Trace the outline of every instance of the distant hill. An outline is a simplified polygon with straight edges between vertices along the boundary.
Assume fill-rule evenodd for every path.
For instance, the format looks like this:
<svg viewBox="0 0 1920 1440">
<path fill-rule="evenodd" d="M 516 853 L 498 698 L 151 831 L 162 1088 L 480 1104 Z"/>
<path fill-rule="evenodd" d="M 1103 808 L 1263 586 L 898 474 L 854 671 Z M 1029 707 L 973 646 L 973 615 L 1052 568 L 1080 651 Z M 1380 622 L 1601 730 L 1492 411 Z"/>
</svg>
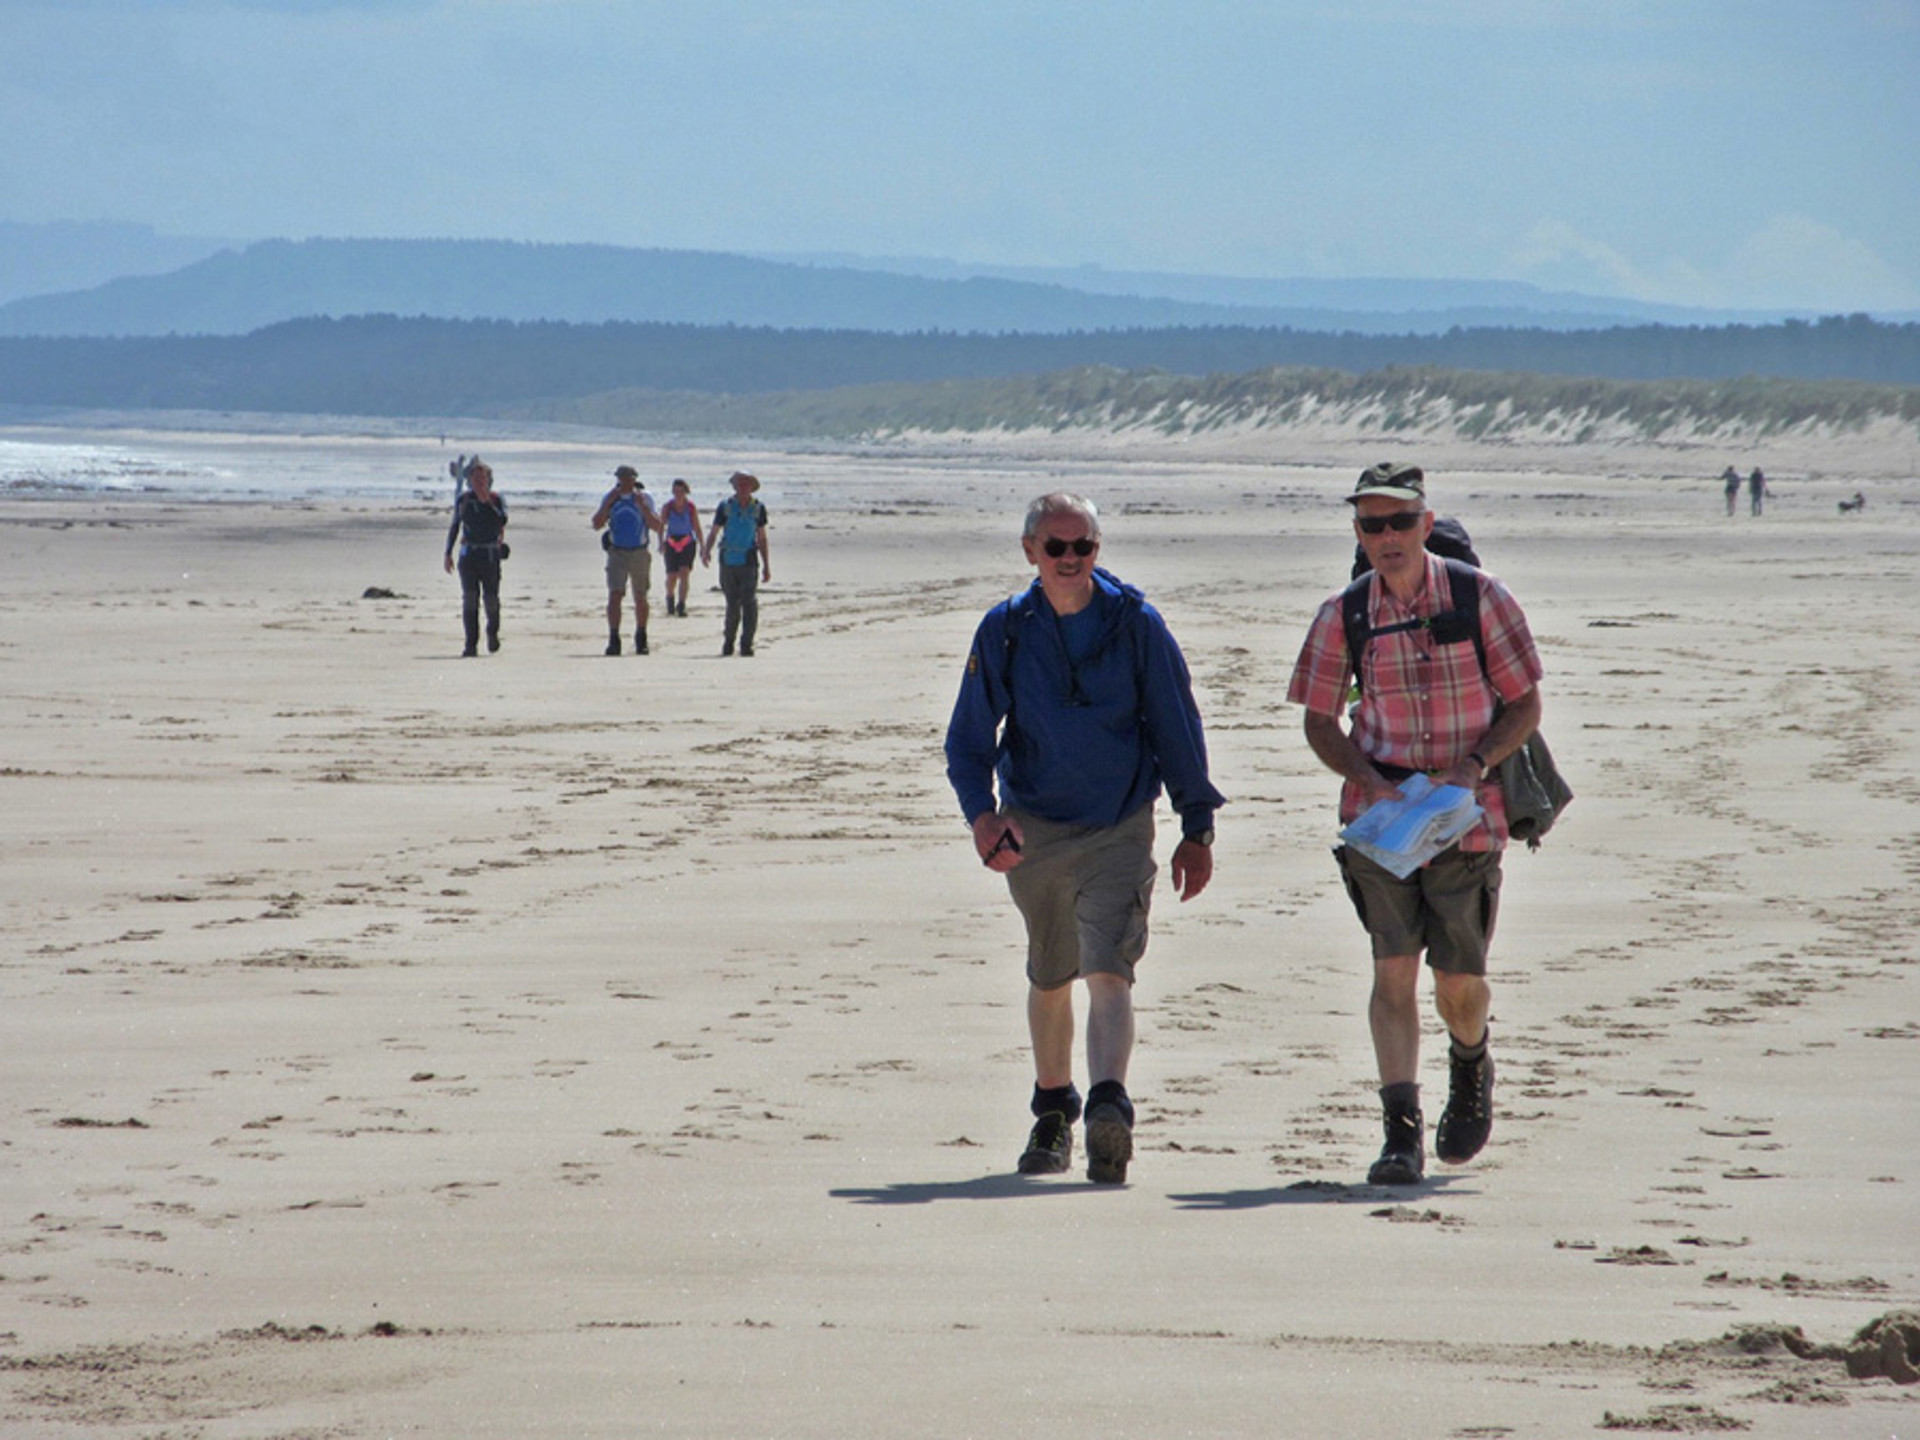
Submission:
<svg viewBox="0 0 1920 1440">
<path fill-rule="evenodd" d="M 869 331 L 1044 334 L 1140 328 L 1222 326 L 1372 334 L 1429 334 L 1501 327 L 1590 329 L 1655 320 L 1709 323 L 1709 315 L 1548 293 L 1510 282 L 1252 280 L 1080 269 L 1015 271 L 953 265 L 947 274 L 916 273 L 907 266 L 938 269 L 946 262 L 787 260 L 695 251 L 484 241 L 315 239 L 264 241 L 206 256 L 165 274 L 127 274 L 84 289 L 14 299 L 0 307 L 0 335 L 237 335 L 291 319 L 375 314 L 587 324 L 622 322 Z"/>
<path fill-rule="evenodd" d="M 165 274 L 238 243 L 230 239 L 161 235 L 150 226 L 121 222 L 68 222 L 30 223 L 0 221 L 0 304 L 31 296 L 91 288 L 124 276 Z"/>
<path fill-rule="evenodd" d="M 1777 323 L 1790 318 L 1814 318 L 1811 312 L 1786 309 L 1755 311 L 1708 309 L 1547 290 L 1519 281 L 1374 277 L 1328 278 L 1311 277 L 1259 278 L 1108 269 L 1097 265 L 1059 267 L 982 265 L 930 257 L 871 257 L 827 251 L 815 254 L 765 254 L 761 258 L 792 263 L 833 265 L 950 280 L 993 278 L 1063 286 L 1095 294 L 1149 296 L 1294 315 L 1293 328 L 1381 333 L 1434 333 L 1448 329 L 1506 326 L 1559 329 L 1602 328 L 1624 324 L 1728 325 Z M 1920 319 L 1920 315 L 1876 318 Z"/>
<path fill-rule="evenodd" d="M 1184 301 L 1093 295 L 1061 287 L 992 279 L 938 280 L 838 267 L 798 265 L 717 253 L 486 241 L 274 240 L 215 255 L 166 275 L 121 278 L 82 292 L 32 297 L 0 306 L 0 335 L 242 334 L 289 319 L 373 314 L 580 323 L 618 321 L 886 331 L 1045 331 L 1249 322 L 1230 308 Z"/>
</svg>

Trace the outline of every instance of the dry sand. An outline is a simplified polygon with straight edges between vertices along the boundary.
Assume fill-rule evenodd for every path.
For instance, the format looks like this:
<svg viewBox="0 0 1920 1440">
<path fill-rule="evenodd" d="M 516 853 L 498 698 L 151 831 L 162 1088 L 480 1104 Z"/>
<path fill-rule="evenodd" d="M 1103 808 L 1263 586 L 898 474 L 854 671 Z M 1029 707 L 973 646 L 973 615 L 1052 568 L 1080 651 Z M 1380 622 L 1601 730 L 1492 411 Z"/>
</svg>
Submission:
<svg viewBox="0 0 1920 1440">
<path fill-rule="evenodd" d="M 1364 943 L 1328 859 L 1335 791 L 1280 698 L 1306 620 L 1347 564 L 1342 492 L 1378 441 L 1292 450 L 1280 435 L 1256 445 L 924 444 L 833 454 L 646 454 L 643 473 L 694 475 L 704 505 L 737 460 L 759 468 L 776 528 L 757 659 L 718 658 L 718 597 L 701 571 L 689 620 L 654 615 L 652 656 L 603 659 L 599 553 L 585 522 L 612 450 L 492 446 L 499 481 L 578 463 L 580 493 L 516 507 L 501 654 L 458 661 L 457 588 L 437 568 L 445 506 L 401 501 L 264 505 L 48 496 L 0 500 L 0 675 L 6 898 L 0 953 L 0 1433 L 8 1437 L 1048 1436 L 1560 1436 L 1618 1430 L 1883 1437 L 1920 1430 L 1920 1386 L 1851 1376 L 1831 1348 L 1920 1301 L 1920 626 L 1911 601 L 1920 537 L 1911 437 L 1831 468 L 1814 455 L 1423 450 L 1437 493 L 1528 607 L 1548 665 L 1546 729 L 1580 799 L 1541 852 L 1511 855 L 1494 971 L 1500 1118 L 1483 1159 L 1400 1193 L 1362 1183 L 1379 1138 L 1366 1032 Z M 967 846 L 938 752 L 961 656 L 979 613 L 1025 581 L 1013 531 L 1030 495 L 1080 487 L 1104 503 L 1109 566 L 1148 589 L 1187 648 L 1225 793 L 1214 887 L 1184 907 L 1163 888 L 1139 988 L 1138 1153 L 1125 1189 L 1014 1176 L 1028 1090 L 1018 918 Z M 1725 519 L 1714 473 L 1766 462 L 1778 493 L 1765 519 Z M 436 446 L 393 440 L 421 475 L 445 471 Z M 274 443 L 325 474 L 326 440 Z M 1429 1095 L 1445 1082 L 1430 1028 Z"/>
</svg>

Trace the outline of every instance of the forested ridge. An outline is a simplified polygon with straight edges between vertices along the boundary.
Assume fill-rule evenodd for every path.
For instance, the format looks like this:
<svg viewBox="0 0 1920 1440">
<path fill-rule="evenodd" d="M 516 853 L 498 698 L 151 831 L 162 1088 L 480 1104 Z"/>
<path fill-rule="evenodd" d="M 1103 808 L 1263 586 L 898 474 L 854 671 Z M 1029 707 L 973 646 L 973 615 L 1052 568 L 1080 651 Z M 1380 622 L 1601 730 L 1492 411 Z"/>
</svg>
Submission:
<svg viewBox="0 0 1920 1440">
<path fill-rule="evenodd" d="M 933 414 L 958 382 L 999 382 L 1018 404 L 975 386 L 961 406 L 975 421 L 995 405 L 1038 416 L 1059 399 L 1046 400 L 1038 378 L 1070 374 L 1134 376 L 1131 408 L 1171 403 L 1153 388 L 1184 383 L 1206 405 L 1207 390 L 1252 392 L 1282 372 L 1319 372 L 1318 390 L 1387 370 L 1460 372 L 1462 388 L 1514 394 L 1528 375 L 1637 384 L 1633 408 L 1657 411 L 1665 398 L 1747 378 L 1789 386 L 1808 404 L 1807 382 L 1829 382 L 1818 404 L 1899 412 L 1908 402 L 1899 388 L 1920 385 L 1920 325 L 1879 323 L 1861 315 L 1763 326 L 1688 327 L 1638 326 L 1586 332 L 1492 329 L 1394 337 L 1235 327 L 1160 328 L 1036 335 L 868 332 L 652 324 L 467 321 L 373 316 L 293 321 L 230 337 L 0 338 L 0 406 L 228 410 L 404 416 L 598 415 L 608 424 L 621 414 L 755 412 L 764 426 L 784 411 L 805 428 L 845 428 L 855 405 L 868 429 Z"/>
</svg>

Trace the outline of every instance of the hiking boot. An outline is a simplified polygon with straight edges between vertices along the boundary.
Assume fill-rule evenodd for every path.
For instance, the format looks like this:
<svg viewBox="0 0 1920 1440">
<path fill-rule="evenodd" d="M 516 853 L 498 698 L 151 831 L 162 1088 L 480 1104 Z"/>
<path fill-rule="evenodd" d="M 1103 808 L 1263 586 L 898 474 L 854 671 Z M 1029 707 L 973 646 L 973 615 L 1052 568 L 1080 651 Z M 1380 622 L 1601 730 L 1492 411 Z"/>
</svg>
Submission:
<svg viewBox="0 0 1920 1440">
<path fill-rule="evenodd" d="M 642 628 L 636 631 L 634 649 L 636 655 L 646 655 L 650 653 L 648 643 L 646 630 Z"/>
<path fill-rule="evenodd" d="M 618 656 L 622 653 L 621 638 L 617 633 L 610 636 L 604 654 L 608 656 Z"/>
<path fill-rule="evenodd" d="M 1400 1099 L 1385 1100 L 1384 1116 L 1385 1146 L 1368 1173 L 1368 1183 L 1378 1185 L 1409 1185 L 1418 1183 L 1424 1178 L 1424 1121 L 1416 1101 L 1410 1104 Z"/>
<path fill-rule="evenodd" d="M 1495 1068 L 1490 1054 L 1483 1049 L 1477 1060 L 1465 1061 L 1450 1055 L 1450 1090 L 1448 1103 L 1441 1115 L 1436 1130 L 1436 1157 L 1446 1164 L 1464 1164 L 1480 1152 L 1490 1135 Z"/>
<path fill-rule="evenodd" d="M 1126 1115 L 1117 1104 L 1103 1103 L 1094 1105 L 1087 1111 L 1086 1138 L 1088 1161 L 1088 1180 L 1098 1184 L 1121 1184 L 1125 1182 L 1127 1169 L 1132 1153 L 1132 1127 Z"/>
<path fill-rule="evenodd" d="M 734 655 L 735 651 L 735 644 L 732 639 L 728 639 L 723 642 L 723 647 L 721 653 L 723 657 L 729 657 Z"/>
<path fill-rule="evenodd" d="M 743 643 L 740 648 L 740 654 L 742 658 L 750 658 L 754 656 L 755 652 L 753 645 L 750 643 Z"/>
<path fill-rule="evenodd" d="M 1053 1111 L 1040 1116 L 1031 1131 L 1026 1149 L 1019 1159 L 1017 1167 L 1019 1173 L 1029 1175 L 1064 1173 L 1070 1168 L 1072 1151 L 1072 1127 L 1063 1112 Z"/>
<path fill-rule="evenodd" d="M 501 643 L 499 635 L 496 631 L 495 633 L 489 633 L 487 637 L 487 649 L 490 654 L 497 652 L 500 648 Z"/>
<path fill-rule="evenodd" d="M 473 658 L 477 656 L 477 643 L 468 643 L 461 652 L 461 658 Z"/>
</svg>

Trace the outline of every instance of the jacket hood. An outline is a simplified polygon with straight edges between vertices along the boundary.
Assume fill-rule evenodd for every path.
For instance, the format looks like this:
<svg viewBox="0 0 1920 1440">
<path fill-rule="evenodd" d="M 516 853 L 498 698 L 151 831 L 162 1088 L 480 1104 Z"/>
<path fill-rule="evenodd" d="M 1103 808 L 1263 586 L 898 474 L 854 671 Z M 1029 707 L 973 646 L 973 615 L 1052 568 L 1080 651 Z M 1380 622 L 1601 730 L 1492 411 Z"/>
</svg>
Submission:
<svg viewBox="0 0 1920 1440">
<path fill-rule="evenodd" d="M 1100 636 L 1094 647 L 1096 651 L 1105 648 L 1124 627 L 1133 614 L 1145 605 L 1144 592 L 1102 568 L 1096 566 L 1092 573 L 1095 590 L 1093 604 L 1101 615 Z M 1051 605 L 1045 603 L 1045 592 L 1037 576 L 1009 608 L 1009 620 L 1038 619 L 1044 610 L 1051 614 Z"/>
</svg>

